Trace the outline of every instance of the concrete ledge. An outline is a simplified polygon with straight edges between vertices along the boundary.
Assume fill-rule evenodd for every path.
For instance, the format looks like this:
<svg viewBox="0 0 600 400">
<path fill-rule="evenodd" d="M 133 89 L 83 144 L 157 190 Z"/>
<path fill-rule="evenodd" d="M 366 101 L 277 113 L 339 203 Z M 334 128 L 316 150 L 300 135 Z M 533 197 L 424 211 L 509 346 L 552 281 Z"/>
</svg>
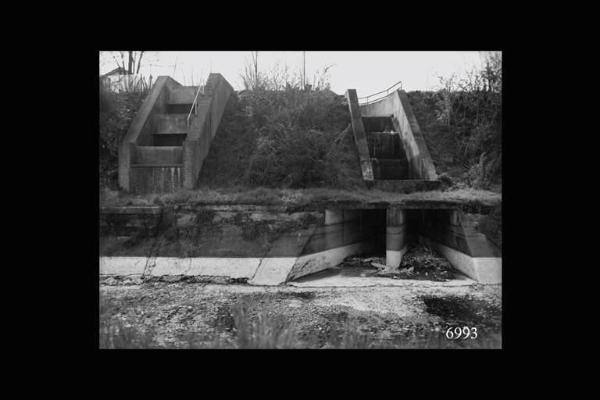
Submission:
<svg viewBox="0 0 600 400">
<path fill-rule="evenodd" d="M 420 241 L 434 248 L 438 251 L 457 269 L 470 278 L 480 283 L 489 284 L 497 284 L 502 283 L 502 258 L 498 257 L 473 257 L 427 238 L 419 236 Z"/>
<path fill-rule="evenodd" d="M 100 257 L 100 275 L 113 275 L 118 276 L 139 275 L 143 275 L 146 269 L 146 276 L 152 276 L 156 277 L 161 276 L 177 275 L 196 276 L 220 276 L 234 278 L 253 278 L 260 263 L 261 259 L 257 258 L 203 258 L 149 257 Z"/>
<path fill-rule="evenodd" d="M 367 242 L 361 242 L 299 257 L 231 258 L 206 257 L 190 258 L 162 257 L 100 257 L 100 276 L 140 276 L 144 275 L 149 277 L 174 276 L 211 276 L 226 277 L 234 279 L 247 278 L 249 284 L 270 286 L 283 284 L 287 281 L 332 267 L 342 262 L 346 257 L 369 250 L 371 243 Z"/>
<path fill-rule="evenodd" d="M 327 269 L 335 266 L 341 263 L 346 257 L 366 252 L 372 248 L 372 242 L 364 241 L 312 254 L 304 255 L 296 259 L 296 261 L 286 280 L 287 281 Z"/>
<path fill-rule="evenodd" d="M 100 257 L 99 268 L 100 266 L 100 275 L 120 275 L 124 276 L 129 275 L 143 275 L 148 259 L 145 257 Z"/>
<path fill-rule="evenodd" d="M 371 276 L 373 277 L 352 276 L 332 275 L 334 276 L 323 277 L 313 280 L 296 281 L 288 283 L 288 285 L 301 288 L 336 287 L 387 287 L 410 288 L 447 288 L 471 286 L 478 283 L 466 277 L 462 276 L 452 280 L 444 282 L 420 280 L 395 279 L 386 277 Z"/>
<path fill-rule="evenodd" d="M 189 269 L 186 275 L 201 276 L 226 276 L 232 278 L 252 278 L 255 274 L 260 264 L 261 260 L 260 258 L 191 258 Z"/>
<path fill-rule="evenodd" d="M 285 282 L 297 259 L 296 257 L 283 257 L 279 258 L 263 258 L 253 278 L 247 282 L 250 284 L 257 285 L 279 285 L 285 283 Z"/>
</svg>

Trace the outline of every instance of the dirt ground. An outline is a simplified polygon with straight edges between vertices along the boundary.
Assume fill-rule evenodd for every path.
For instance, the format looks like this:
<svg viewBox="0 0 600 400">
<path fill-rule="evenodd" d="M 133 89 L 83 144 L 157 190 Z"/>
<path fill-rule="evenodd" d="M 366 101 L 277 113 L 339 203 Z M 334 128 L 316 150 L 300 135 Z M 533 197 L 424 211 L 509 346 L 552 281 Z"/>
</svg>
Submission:
<svg viewBox="0 0 600 400">
<path fill-rule="evenodd" d="M 195 348 L 353 348 L 501 348 L 501 285 L 480 285 L 468 280 L 443 282 L 415 280 L 394 280 L 395 286 L 343 287 L 262 287 L 234 284 L 216 284 L 177 282 L 173 283 L 162 282 L 144 283 L 140 285 L 100 285 L 100 347 Z M 477 339 L 448 340 L 445 336 L 447 328 L 464 327 L 477 328 Z M 107 339 L 108 333 L 116 325 L 121 327 L 121 336 L 128 336 L 119 343 Z M 133 346 L 126 344 L 133 341 L 138 344 Z M 276 336 L 275 340 L 263 339 Z"/>
</svg>

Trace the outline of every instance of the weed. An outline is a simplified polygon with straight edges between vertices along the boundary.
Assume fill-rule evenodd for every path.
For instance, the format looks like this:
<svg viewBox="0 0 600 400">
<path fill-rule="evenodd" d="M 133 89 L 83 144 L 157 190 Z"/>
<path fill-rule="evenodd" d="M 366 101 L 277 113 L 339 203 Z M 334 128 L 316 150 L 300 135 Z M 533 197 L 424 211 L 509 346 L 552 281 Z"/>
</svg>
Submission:
<svg viewBox="0 0 600 400">
<path fill-rule="evenodd" d="M 248 312 L 248 305 L 245 303 L 238 303 L 232 308 L 232 312 L 235 325 L 237 343 L 237 348 L 248 349 L 277 349 L 294 348 L 298 346 L 296 330 L 292 326 L 288 325 L 282 316 L 271 317 L 264 313 L 259 313 L 255 319 L 251 319 Z"/>
</svg>

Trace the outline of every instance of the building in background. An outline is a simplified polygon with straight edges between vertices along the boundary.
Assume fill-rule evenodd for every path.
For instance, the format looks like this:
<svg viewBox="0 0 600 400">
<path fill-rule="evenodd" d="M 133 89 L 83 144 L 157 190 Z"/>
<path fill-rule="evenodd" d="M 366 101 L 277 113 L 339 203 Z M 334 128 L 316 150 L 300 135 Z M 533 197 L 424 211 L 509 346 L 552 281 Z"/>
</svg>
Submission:
<svg viewBox="0 0 600 400">
<path fill-rule="evenodd" d="M 126 92 L 146 90 L 152 86 L 152 75 L 146 78 L 138 74 L 130 74 L 125 68 L 119 67 L 100 76 L 100 82 L 108 90 L 116 92 Z"/>
</svg>

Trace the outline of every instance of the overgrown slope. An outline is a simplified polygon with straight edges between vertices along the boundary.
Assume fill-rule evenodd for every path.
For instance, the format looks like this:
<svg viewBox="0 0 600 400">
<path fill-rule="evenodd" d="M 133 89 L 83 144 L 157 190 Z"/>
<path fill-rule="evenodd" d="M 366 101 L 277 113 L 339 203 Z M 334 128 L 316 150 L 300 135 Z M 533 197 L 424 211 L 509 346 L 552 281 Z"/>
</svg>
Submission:
<svg viewBox="0 0 600 400">
<path fill-rule="evenodd" d="M 501 102 L 501 93 L 494 93 L 479 91 L 450 91 L 441 90 L 436 92 L 428 91 L 407 92 L 413 110 L 420 126 L 438 174 L 448 176 L 457 186 L 501 191 L 502 175 L 501 171 L 502 161 L 501 136 L 501 104 L 493 104 Z"/>
<path fill-rule="evenodd" d="M 260 187 L 297 188 L 320 187 L 343 188 L 363 187 L 359 161 L 352 134 L 348 109 L 345 99 L 328 90 L 306 91 L 295 89 L 288 89 L 280 91 L 257 90 L 240 93 L 240 100 L 232 99 L 228 105 L 201 171 L 199 182 L 200 187 L 211 188 L 240 186 L 245 187 Z"/>
<path fill-rule="evenodd" d="M 116 93 L 107 90 L 102 86 L 100 86 L 99 99 L 99 167 L 100 187 L 105 187 L 116 189 L 118 180 L 118 148 L 126 134 L 130 125 L 149 91 L 136 91 Z"/>
</svg>

